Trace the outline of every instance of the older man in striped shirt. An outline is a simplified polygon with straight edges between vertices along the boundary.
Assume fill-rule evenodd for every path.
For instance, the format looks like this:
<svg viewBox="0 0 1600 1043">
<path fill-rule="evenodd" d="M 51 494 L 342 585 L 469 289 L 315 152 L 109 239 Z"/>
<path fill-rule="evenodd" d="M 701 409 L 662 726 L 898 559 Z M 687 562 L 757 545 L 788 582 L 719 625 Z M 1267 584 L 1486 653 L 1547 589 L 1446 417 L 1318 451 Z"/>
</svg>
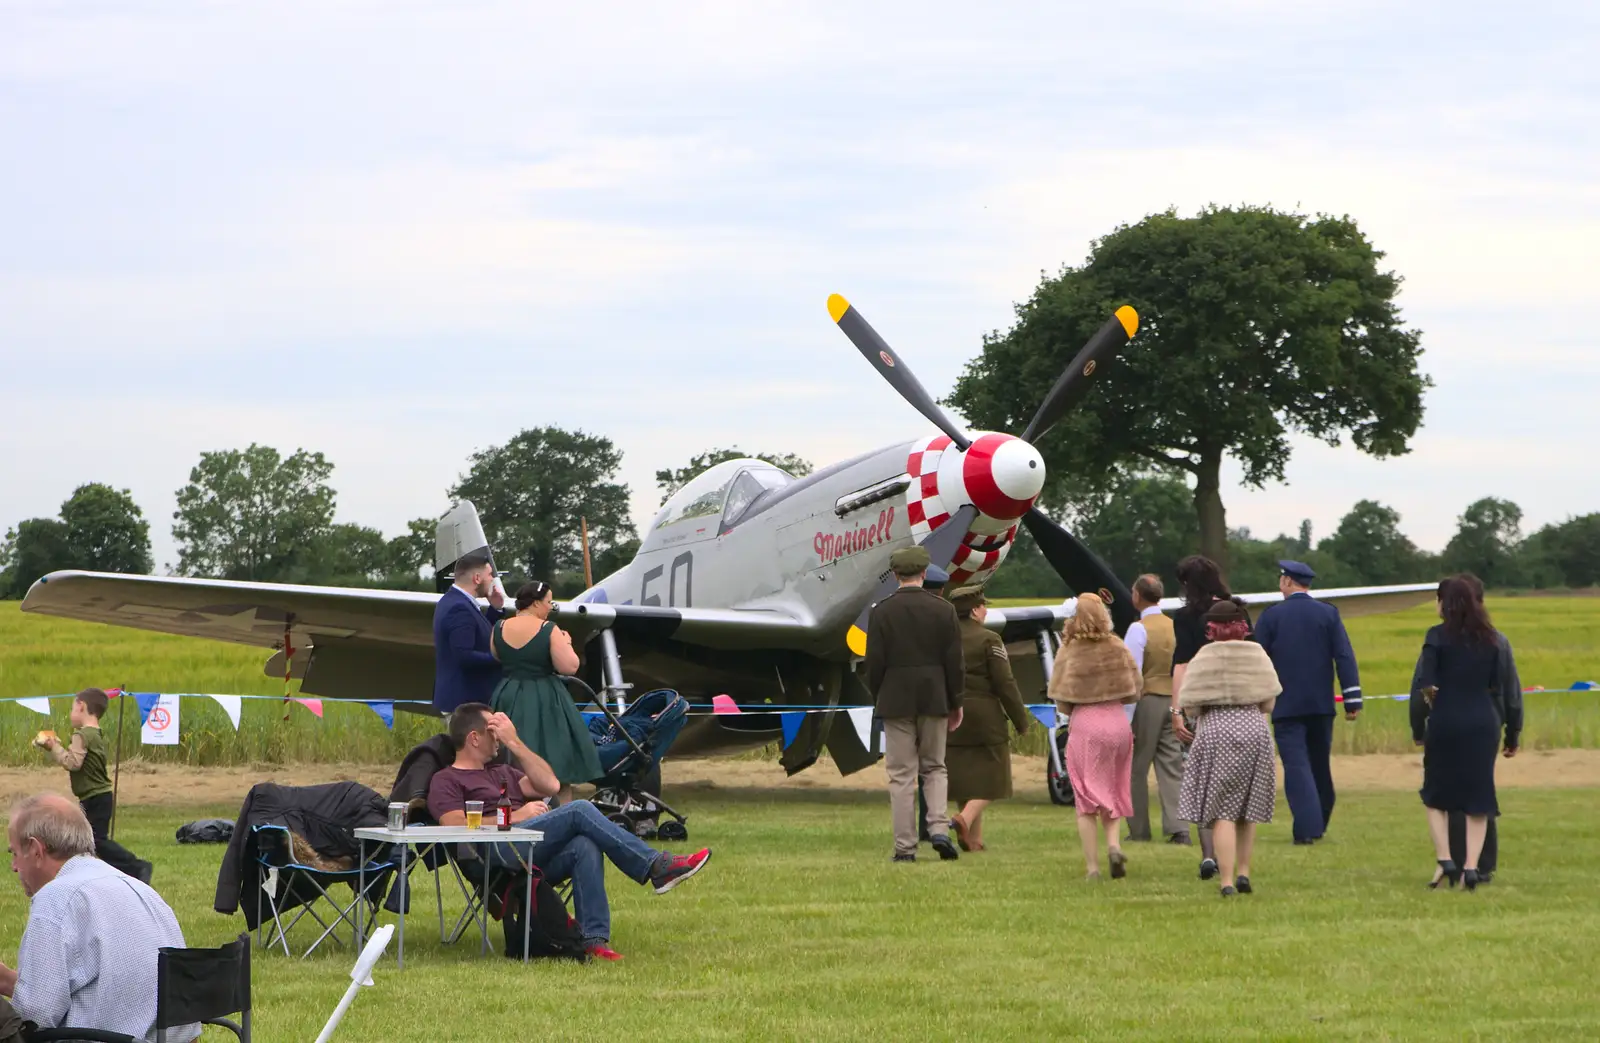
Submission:
<svg viewBox="0 0 1600 1043">
<path fill-rule="evenodd" d="M 185 942 L 173 912 L 154 890 L 97 859 L 91 825 L 78 805 L 55 793 L 22 799 L 12 810 L 7 834 L 12 866 L 31 901 L 29 919 L 20 944 L 17 970 L 0 965 L 0 995 L 9 996 L 16 1013 L 44 1028 L 75 1027 L 120 1032 L 145 1040 L 154 1039 L 158 951 L 163 946 L 182 947 Z M 199 1025 L 168 1030 L 168 1040 L 186 1043 L 199 1035 Z"/>
</svg>

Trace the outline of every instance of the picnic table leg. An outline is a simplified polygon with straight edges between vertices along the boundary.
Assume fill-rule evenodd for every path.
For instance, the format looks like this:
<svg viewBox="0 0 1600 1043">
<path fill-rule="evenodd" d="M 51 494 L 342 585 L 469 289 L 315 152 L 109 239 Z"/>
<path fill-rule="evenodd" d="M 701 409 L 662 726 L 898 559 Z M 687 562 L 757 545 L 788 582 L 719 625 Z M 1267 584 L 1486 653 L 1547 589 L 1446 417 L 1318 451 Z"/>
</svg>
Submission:
<svg viewBox="0 0 1600 1043">
<path fill-rule="evenodd" d="M 523 948 L 522 955 L 524 963 L 528 962 L 529 957 L 530 931 L 530 922 L 532 914 L 532 894 L 533 890 L 532 879 L 532 847 L 530 843 L 525 875 L 525 902 L 523 910 Z"/>
<path fill-rule="evenodd" d="M 397 970 L 403 969 L 406 910 L 406 904 L 403 900 L 398 918 L 398 922 Z M 407 855 L 409 847 L 406 843 L 400 843 L 400 865 L 399 870 L 402 880 L 405 879 Z M 408 900 L 409 896 L 409 887 L 403 890 L 403 897 Z"/>
<path fill-rule="evenodd" d="M 489 916 L 488 911 L 488 906 L 490 891 L 490 871 L 491 861 L 487 856 L 487 848 L 485 848 L 485 870 L 483 900 L 481 904 L 479 917 L 481 938 L 481 954 L 487 955 L 489 951 L 487 925 Z"/>
<path fill-rule="evenodd" d="M 358 899 L 356 903 L 354 931 L 355 931 L 355 947 L 358 951 L 363 947 L 362 918 L 362 907 L 364 903 L 366 894 L 365 885 L 365 838 L 358 838 Z"/>
</svg>

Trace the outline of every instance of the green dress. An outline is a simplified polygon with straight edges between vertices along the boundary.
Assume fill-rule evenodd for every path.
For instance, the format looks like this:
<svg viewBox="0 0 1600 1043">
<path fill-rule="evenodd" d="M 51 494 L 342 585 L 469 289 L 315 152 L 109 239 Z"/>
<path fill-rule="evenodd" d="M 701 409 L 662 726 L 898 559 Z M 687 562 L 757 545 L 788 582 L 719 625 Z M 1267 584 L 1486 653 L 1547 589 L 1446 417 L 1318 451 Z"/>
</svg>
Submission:
<svg viewBox="0 0 1600 1043">
<path fill-rule="evenodd" d="M 508 645 L 503 636 L 503 621 L 494 627 L 493 641 L 503 669 L 502 678 L 492 697 L 492 709 L 509 715 L 519 738 L 528 748 L 547 761 L 563 785 L 590 782 L 603 774 L 591 733 L 553 667 L 550 645 L 554 625 L 547 620 L 532 639 L 519 649 Z"/>
</svg>

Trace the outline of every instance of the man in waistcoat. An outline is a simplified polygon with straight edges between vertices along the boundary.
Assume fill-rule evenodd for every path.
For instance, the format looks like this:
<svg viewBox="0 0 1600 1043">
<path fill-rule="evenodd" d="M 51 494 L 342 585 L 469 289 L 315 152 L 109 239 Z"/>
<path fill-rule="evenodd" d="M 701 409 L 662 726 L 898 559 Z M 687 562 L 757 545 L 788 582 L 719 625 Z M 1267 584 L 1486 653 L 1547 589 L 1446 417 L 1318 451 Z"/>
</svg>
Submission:
<svg viewBox="0 0 1600 1043">
<path fill-rule="evenodd" d="M 1128 841 L 1151 841 L 1152 835 L 1149 817 L 1149 772 L 1154 764 L 1161 810 L 1163 834 L 1171 844 L 1191 844 L 1188 824 L 1177 817 L 1183 770 L 1183 748 L 1173 729 L 1171 713 L 1172 661 L 1175 645 L 1173 622 L 1157 606 L 1165 594 L 1161 579 L 1148 573 L 1137 578 L 1132 585 L 1133 604 L 1140 618 L 1128 628 L 1124 641 L 1142 673 L 1144 686 L 1141 698 L 1134 708 L 1132 722 L 1134 738 L 1131 787 L 1133 814 L 1128 820 Z"/>
<path fill-rule="evenodd" d="M 1329 759 L 1336 711 L 1334 696 L 1335 674 L 1343 697 L 1346 720 L 1354 721 L 1362 708 L 1361 691 L 1355 656 L 1336 606 L 1312 598 L 1308 592 L 1316 573 L 1300 562 L 1280 561 L 1280 588 L 1285 600 L 1264 610 L 1256 627 L 1255 639 L 1269 653 L 1283 689 L 1272 713 L 1274 735 L 1283 767 L 1286 798 L 1292 812 L 1294 844 L 1309 845 L 1322 838 L 1336 801 Z"/>
</svg>

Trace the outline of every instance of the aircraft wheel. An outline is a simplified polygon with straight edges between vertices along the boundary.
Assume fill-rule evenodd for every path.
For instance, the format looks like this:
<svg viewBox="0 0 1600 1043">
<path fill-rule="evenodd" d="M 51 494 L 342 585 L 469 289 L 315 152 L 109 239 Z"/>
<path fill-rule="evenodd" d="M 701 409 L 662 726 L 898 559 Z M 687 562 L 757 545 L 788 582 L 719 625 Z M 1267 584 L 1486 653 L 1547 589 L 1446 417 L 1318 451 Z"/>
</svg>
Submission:
<svg viewBox="0 0 1600 1043">
<path fill-rule="evenodd" d="M 1071 806 L 1075 804 L 1075 798 L 1070 779 L 1064 772 L 1058 774 L 1054 766 L 1054 761 L 1047 761 L 1047 789 L 1052 804 L 1063 806 Z M 1063 766 L 1065 761 L 1066 730 L 1061 728 L 1058 732 L 1057 746 Z"/>
<path fill-rule="evenodd" d="M 688 832 L 685 824 L 674 820 L 661 825 L 657 832 L 658 838 L 663 841 L 683 841 L 688 839 Z"/>
</svg>

